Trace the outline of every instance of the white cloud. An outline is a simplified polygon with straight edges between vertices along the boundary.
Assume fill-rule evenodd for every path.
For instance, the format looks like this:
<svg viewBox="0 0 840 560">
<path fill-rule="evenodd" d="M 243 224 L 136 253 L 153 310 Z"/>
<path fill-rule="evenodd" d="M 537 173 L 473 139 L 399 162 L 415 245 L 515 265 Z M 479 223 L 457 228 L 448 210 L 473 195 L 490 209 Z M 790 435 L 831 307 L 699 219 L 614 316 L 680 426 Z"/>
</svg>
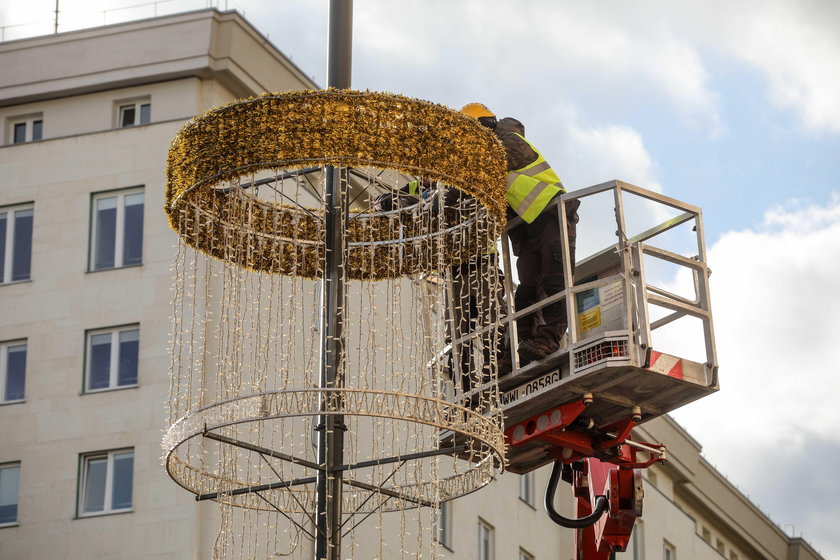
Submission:
<svg viewBox="0 0 840 560">
<path fill-rule="evenodd" d="M 551 146 L 544 154 L 569 190 L 576 190 L 616 179 L 658 192 L 663 191 L 657 176 L 657 166 L 646 148 L 641 134 L 630 127 L 614 125 L 596 126 L 584 123 L 571 110 L 559 110 L 548 117 L 549 129 L 556 142 L 543 142 L 544 130 L 529 138 L 538 146 Z M 583 257 L 615 243 L 614 199 L 612 193 L 585 198 L 579 211 L 580 219 L 578 226 L 578 257 Z M 631 236 L 673 217 L 673 212 L 661 205 L 626 194 L 624 198 L 626 224 Z"/>
<path fill-rule="evenodd" d="M 431 21 L 426 6 L 419 2 L 399 3 L 362 2 L 355 5 L 354 18 L 354 46 L 373 59 L 383 62 L 399 63 L 409 66 L 416 71 L 420 68 L 428 68 L 436 59 L 436 41 L 431 41 L 435 34 L 435 28 L 428 25 Z M 398 20 L 414 22 L 411 26 L 396 24 Z"/>
<path fill-rule="evenodd" d="M 709 73 L 700 53 L 695 46 L 664 18 L 659 17 L 647 21 L 636 12 L 637 7 L 614 6 L 615 10 L 607 16 L 599 7 L 583 3 L 566 12 L 577 12 L 567 21 L 562 33 L 549 35 L 551 42 L 547 47 L 560 59 L 570 59 L 569 64 L 575 73 L 570 76 L 571 80 L 589 83 L 605 89 L 616 103 L 635 94 L 661 99 L 671 105 L 686 124 L 706 126 L 714 136 L 720 131 L 720 118 L 718 114 L 718 94 L 712 89 Z"/>
<path fill-rule="evenodd" d="M 783 0 L 744 0 L 737 2 L 726 0 L 682 2 L 679 10 L 663 10 L 661 17 L 669 21 L 673 29 L 678 30 L 689 44 L 727 59 L 746 63 L 755 69 L 766 80 L 768 100 L 779 108 L 792 111 L 800 120 L 805 129 L 816 132 L 840 132 L 840 23 L 840 4 L 832 0 L 805 0 L 794 2 Z"/>
<path fill-rule="evenodd" d="M 795 199 L 790 201 L 789 205 L 795 207 L 794 212 L 782 206 L 775 206 L 766 212 L 763 225 L 767 228 L 777 227 L 784 231 L 800 234 L 814 233 L 826 228 L 830 229 L 832 225 L 840 222 L 840 193 L 834 192 L 827 207 L 813 206 L 801 207 L 801 202 Z"/>
<path fill-rule="evenodd" d="M 753 13 L 751 25 L 745 26 L 741 33 L 733 37 L 734 54 L 739 54 L 765 72 L 768 81 L 771 100 L 783 107 L 789 107 L 798 112 L 805 126 L 814 131 L 840 132 L 840 28 L 837 24 L 837 14 L 830 14 L 837 9 L 825 3 L 793 3 L 776 1 Z"/>
<path fill-rule="evenodd" d="M 429 90 L 455 98 L 433 99 L 458 105 L 480 98 L 506 114 L 519 113 L 522 106 L 545 107 L 568 104 L 582 95 L 590 101 L 615 106 L 637 99 L 657 99 L 691 125 L 701 124 L 714 132 L 719 130 L 718 96 L 710 87 L 709 73 L 699 52 L 674 29 L 652 23 L 621 3 L 615 3 L 609 11 L 584 3 L 537 1 L 526 3 L 430 0 L 422 3 L 404 0 L 358 4 L 354 27 L 359 87 L 390 90 L 418 96 Z M 534 33 L 532 21 L 544 22 L 549 32 Z"/>
<path fill-rule="evenodd" d="M 675 418 L 703 443 L 704 454 L 779 522 L 791 522 L 823 531 L 805 518 L 811 508 L 803 507 L 799 518 L 783 504 L 798 501 L 799 486 L 779 484 L 779 473 L 767 466 L 772 463 L 787 468 L 775 459 L 793 453 L 801 470 L 810 462 L 820 462 L 819 456 L 802 456 L 795 451 L 808 446 L 814 454 L 814 441 L 824 442 L 819 447 L 836 450 L 840 444 L 840 409 L 831 399 L 840 392 L 840 379 L 834 357 L 840 334 L 840 300 L 837 289 L 840 265 L 840 193 L 834 193 L 827 207 L 803 206 L 794 200 L 767 212 L 762 224 L 756 229 L 726 233 L 709 251 L 709 261 L 714 271 L 711 286 L 720 372 L 721 392 L 676 411 Z M 836 504 L 821 505 L 823 515 L 837 519 Z"/>
<path fill-rule="evenodd" d="M 562 161 L 566 162 L 564 170 L 570 183 L 580 187 L 617 178 L 642 186 L 659 190 L 654 164 L 644 145 L 643 139 L 638 132 L 629 127 L 612 125 L 597 127 L 587 126 L 572 122 L 567 124 L 564 136 L 564 150 Z"/>
<path fill-rule="evenodd" d="M 830 556 L 840 553 L 834 542 L 832 528 L 821 520 L 840 517 L 840 507 L 820 494 L 831 482 L 824 478 L 810 479 L 806 487 L 792 483 L 810 463 L 819 465 L 836 459 L 840 437 L 835 427 L 840 423 L 840 410 L 830 399 L 840 391 L 840 380 L 833 358 L 840 335 L 840 300 L 836 287 L 840 268 L 840 192 L 834 192 L 826 206 L 806 205 L 793 199 L 767 211 L 761 224 L 752 229 L 727 233 L 709 249 L 708 259 L 713 271 L 711 287 L 721 385 L 721 392 L 675 411 L 674 416 L 703 446 L 703 454 L 777 523 L 795 525 L 805 538 Z M 686 332 L 678 329 L 669 335 L 677 339 L 677 355 L 696 355 L 699 341 L 686 337 Z M 685 277 L 665 289 L 682 292 L 691 281 Z"/>
</svg>

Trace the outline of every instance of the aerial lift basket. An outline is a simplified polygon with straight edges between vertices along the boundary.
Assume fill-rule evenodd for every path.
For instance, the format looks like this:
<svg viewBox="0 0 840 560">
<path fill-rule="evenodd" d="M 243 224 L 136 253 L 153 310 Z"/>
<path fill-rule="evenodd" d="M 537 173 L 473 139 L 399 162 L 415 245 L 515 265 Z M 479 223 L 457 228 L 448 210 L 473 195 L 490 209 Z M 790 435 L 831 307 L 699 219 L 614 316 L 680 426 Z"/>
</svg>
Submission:
<svg viewBox="0 0 840 560">
<path fill-rule="evenodd" d="M 560 349 L 544 359 L 521 366 L 516 352 L 512 352 L 513 366 L 511 373 L 499 379 L 500 402 L 506 428 L 508 471 L 523 474 L 563 457 L 556 443 L 540 435 L 566 427 L 557 407 L 585 401 L 585 409 L 575 421 L 579 427 L 602 431 L 607 440 L 626 419 L 636 425 L 674 410 L 719 389 L 708 281 L 710 272 L 707 268 L 701 209 L 649 190 L 616 180 L 564 194 L 547 210 L 556 212 L 562 231 L 566 231 L 567 206 L 578 200 L 583 210 L 596 198 L 601 202 L 611 197 L 613 204 L 597 218 L 602 225 L 614 219 L 616 242 L 578 262 L 573 273 L 568 240 L 564 238 L 563 251 L 566 278 L 574 278 L 561 292 L 522 310 L 514 309 L 511 259 L 507 234 L 501 239 L 508 313 L 505 319 L 508 346 L 516 349 L 518 342 L 516 319 L 559 301 L 566 301 L 569 329 Z M 693 339 L 680 341 L 696 347 L 702 343 L 703 353 L 700 362 L 662 351 L 657 345 L 659 329 L 687 316 L 695 318 L 702 328 L 694 330 Z M 655 285 L 653 276 L 663 263 L 673 271 L 693 277 L 694 295 L 679 295 Z M 667 217 L 641 232 L 631 235 L 626 219 L 642 200 L 645 213 Z M 663 248 L 678 229 L 690 231 L 691 247 L 676 251 Z M 477 388 L 454 396 L 457 401 L 469 401 L 484 389 Z M 454 439 L 443 433 L 442 444 L 452 444 Z M 582 228 L 577 241 L 583 242 L 586 229 Z M 508 225 L 508 231 L 519 223 L 517 218 Z M 633 208 L 627 209 L 628 198 L 633 199 Z"/>
</svg>

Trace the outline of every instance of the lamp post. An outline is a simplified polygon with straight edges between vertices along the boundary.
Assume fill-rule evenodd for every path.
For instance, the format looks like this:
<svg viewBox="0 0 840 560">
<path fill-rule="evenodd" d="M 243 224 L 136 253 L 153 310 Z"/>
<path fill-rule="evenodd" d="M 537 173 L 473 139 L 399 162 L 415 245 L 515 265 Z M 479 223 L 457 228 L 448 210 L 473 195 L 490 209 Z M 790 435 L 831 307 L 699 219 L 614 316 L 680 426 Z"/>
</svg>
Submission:
<svg viewBox="0 0 840 560">
<path fill-rule="evenodd" d="M 325 171 L 325 260 L 321 292 L 322 312 L 321 317 L 322 335 L 320 351 L 320 367 L 319 388 L 323 389 L 317 428 L 317 456 L 319 467 L 316 484 L 316 527 L 315 560 L 339 560 L 341 547 L 342 498 L 342 471 L 334 469 L 343 463 L 344 439 L 345 426 L 342 415 L 326 414 L 333 398 L 328 389 L 339 388 L 343 385 L 345 358 L 345 339 L 343 326 L 346 306 L 344 263 L 346 248 L 346 189 L 342 188 L 342 176 L 347 172 L 328 165 Z M 351 84 L 352 20 L 352 0 L 330 0 L 327 81 L 328 86 L 347 90 Z"/>
</svg>

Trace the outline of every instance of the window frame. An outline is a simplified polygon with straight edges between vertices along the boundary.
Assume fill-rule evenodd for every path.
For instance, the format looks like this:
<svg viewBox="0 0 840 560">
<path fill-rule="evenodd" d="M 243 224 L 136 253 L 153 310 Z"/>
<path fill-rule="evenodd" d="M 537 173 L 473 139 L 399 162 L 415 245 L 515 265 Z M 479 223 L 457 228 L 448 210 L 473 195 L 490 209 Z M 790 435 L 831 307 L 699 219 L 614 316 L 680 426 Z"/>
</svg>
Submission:
<svg viewBox="0 0 840 560">
<path fill-rule="evenodd" d="M 632 544 L 633 560 L 644 560 L 645 556 L 644 524 L 642 520 L 638 519 L 635 522 L 635 527 L 633 528 L 631 540 Z"/>
<path fill-rule="evenodd" d="M 666 540 L 663 540 L 663 560 L 677 560 L 677 554 L 676 547 L 672 544 Z"/>
<path fill-rule="evenodd" d="M 495 556 L 495 548 L 494 527 L 490 524 L 481 518 L 478 518 L 478 549 L 477 560 L 494 560 Z M 488 544 L 487 549 L 487 555 L 484 554 L 485 549 L 483 546 L 485 535 Z"/>
<path fill-rule="evenodd" d="M 115 112 L 115 128 L 119 129 L 128 128 L 149 124 L 151 123 L 151 97 L 133 98 L 132 99 L 118 100 L 114 102 Z M 124 115 L 125 111 L 130 109 L 134 111 L 134 115 L 133 122 L 129 124 L 124 124 Z M 146 121 L 143 118 L 143 108 L 148 106 L 148 113 Z"/>
<path fill-rule="evenodd" d="M 437 515 L 437 524 L 435 534 L 435 541 L 449 550 L 454 551 L 452 544 L 452 501 L 445 501 L 439 505 Z"/>
<path fill-rule="evenodd" d="M 140 323 L 85 330 L 85 337 L 84 364 L 82 394 L 90 394 L 135 388 L 139 386 Z M 102 388 L 90 388 L 92 360 L 92 337 L 99 334 L 111 334 L 110 346 L 111 350 L 109 364 L 109 386 Z M 119 365 L 120 355 L 119 346 L 120 342 L 119 337 L 122 332 L 137 331 L 137 341 L 138 349 L 136 367 L 136 380 L 134 384 L 114 385 L 119 379 Z"/>
<path fill-rule="evenodd" d="M 15 520 L 8 522 L 0 522 L 0 528 L 13 527 L 18 526 L 20 522 L 20 485 L 21 465 L 21 461 L 12 461 L 14 462 L 0 463 L 0 473 L 4 470 L 16 468 L 18 471 L 18 481 L 16 501 Z M 2 479 L 2 473 L 0 476 Z"/>
<path fill-rule="evenodd" d="M 521 546 L 519 549 L 518 556 L 519 560 L 535 560 L 535 556 L 523 548 Z"/>
<path fill-rule="evenodd" d="M 24 364 L 24 394 L 22 398 L 18 399 L 6 399 L 6 391 L 8 376 L 8 357 L 9 349 L 13 347 L 24 346 L 26 354 L 24 360 L 28 359 L 28 339 L 23 339 L 17 339 L 6 341 L 0 341 L 0 405 L 15 404 L 25 402 L 26 396 L 25 390 L 26 384 L 26 361 Z"/>
<path fill-rule="evenodd" d="M 21 115 L 7 118 L 7 125 L 8 145 L 19 145 L 41 140 L 43 139 L 43 130 L 44 122 L 43 113 L 31 113 L 33 114 Z M 24 138 L 21 142 L 16 140 L 16 128 L 21 125 L 24 126 Z M 36 122 L 40 125 L 37 138 L 35 136 L 35 126 Z"/>
<path fill-rule="evenodd" d="M 535 503 L 535 480 L 534 471 L 531 471 L 520 476 L 519 485 L 519 499 L 532 508 L 536 510 Z"/>
<path fill-rule="evenodd" d="M 32 263 L 34 228 L 34 220 L 35 206 L 33 202 L 27 202 L 12 205 L 0 206 L 0 213 L 6 214 L 6 222 L 4 234 L 5 238 L 2 255 L 3 260 L 2 273 L 0 273 L 0 286 L 31 281 L 32 275 L 31 267 Z M 31 211 L 33 224 L 32 231 L 29 242 L 29 274 L 24 278 L 16 279 L 12 279 L 14 257 L 17 232 L 15 214 L 23 211 Z"/>
<path fill-rule="evenodd" d="M 88 272 L 97 272 L 142 266 L 144 257 L 145 215 L 146 205 L 144 184 L 131 187 L 107 190 L 91 193 L 89 225 L 88 262 Z M 117 197 L 115 224 L 114 253 L 114 266 L 97 268 L 96 266 L 98 225 L 99 221 L 96 206 L 98 200 Z M 126 265 L 124 252 L 125 234 L 125 198 L 135 194 L 143 194 L 143 230 L 141 234 L 141 251 L 140 262 Z"/>
<path fill-rule="evenodd" d="M 133 447 L 84 453 L 79 455 L 79 463 L 76 508 L 76 518 L 83 518 L 134 512 L 134 481 L 135 451 Z M 131 478 L 131 505 L 126 508 L 112 508 L 114 478 L 114 459 L 116 455 L 125 454 L 131 452 L 132 465 Z M 84 507 L 85 496 L 88 483 L 88 469 L 86 468 L 90 461 L 106 457 L 105 487 L 103 498 L 103 509 L 99 511 L 85 512 Z"/>
</svg>

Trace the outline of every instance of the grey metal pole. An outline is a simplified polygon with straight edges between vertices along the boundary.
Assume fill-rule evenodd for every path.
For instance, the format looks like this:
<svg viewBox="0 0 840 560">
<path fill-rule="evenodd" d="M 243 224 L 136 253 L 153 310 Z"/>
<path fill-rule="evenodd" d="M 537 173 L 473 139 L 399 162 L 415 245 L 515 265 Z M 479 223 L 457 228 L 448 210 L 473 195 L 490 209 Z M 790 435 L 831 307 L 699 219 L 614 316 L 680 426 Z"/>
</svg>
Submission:
<svg viewBox="0 0 840 560">
<path fill-rule="evenodd" d="M 352 56 L 352 22 L 353 0 L 330 0 L 328 53 L 327 86 L 332 87 L 346 89 L 351 87 Z"/>
<path fill-rule="evenodd" d="M 322 281 L 322 337 L 320 351 L 320 370 L 319 387 L 329 389 L 343 386 L 345 346 L 343 327 L 346 304 L 344 267 L 346 216 L 346 193 L 342 186 L 342 178 L 346 182 L 346 171 L 327 166 L 325 181 L 325 263 Z M 317 474 L 316 487 L 316 529 L 315 560 L 339 560 L 341 548 L 342 492 L 343 471 L 335 469 L 343 464 L 344 434 L 345 428 L 342 415 L 323 414 L 327 408 L 342 404 L 327 395 L 320 403 L 322 413 L 318 418 L 317 456 L 320 469 Z M 330 0 L 327 82 L 328 87 L 350 88 L 352 35 L 352 0 Z"/>
</svg>

